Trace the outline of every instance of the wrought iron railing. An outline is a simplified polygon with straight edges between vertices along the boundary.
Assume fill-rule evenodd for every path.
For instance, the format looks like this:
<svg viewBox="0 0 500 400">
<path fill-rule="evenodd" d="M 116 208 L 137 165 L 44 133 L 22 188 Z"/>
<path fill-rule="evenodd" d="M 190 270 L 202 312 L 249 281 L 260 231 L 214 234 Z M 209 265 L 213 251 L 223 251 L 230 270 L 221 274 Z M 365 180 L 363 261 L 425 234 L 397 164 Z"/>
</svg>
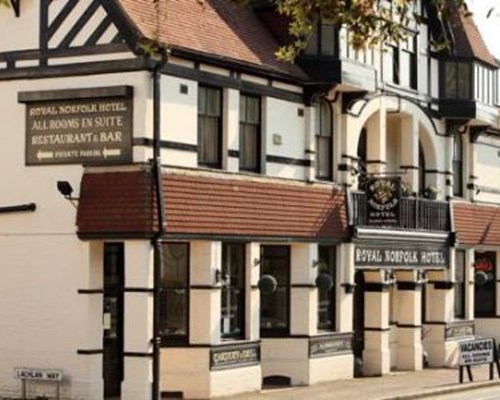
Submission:
<svg viewBox="0 0 500 400">
<path fill-rule="evenodd" d="M 450 231 L 450 208 L 449 203 L 441 201 L 425 199 L 426 198 L 402 197 L 400 205 L 399 224 L 389 226 L 395 228 L 431 231 Z M 366 196 L 364 192 L 352 192 L 352 220 L 354 226 L 368 226 L 367 221 L 367 213 Z"/>
</svg>

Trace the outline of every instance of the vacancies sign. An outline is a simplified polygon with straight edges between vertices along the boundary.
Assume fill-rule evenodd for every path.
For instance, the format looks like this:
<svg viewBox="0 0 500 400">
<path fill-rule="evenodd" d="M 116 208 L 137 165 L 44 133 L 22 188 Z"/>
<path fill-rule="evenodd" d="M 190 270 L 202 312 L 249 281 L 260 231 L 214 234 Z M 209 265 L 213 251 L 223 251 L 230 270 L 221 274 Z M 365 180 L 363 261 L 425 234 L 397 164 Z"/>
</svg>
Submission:
<svg viewBox="0 0 500 400">
<path fill-rule="evenodd" d="M 492 363 L 494 361 L 495 343 L 494 338 L 487 338 L 483 339 L 468 340 L 459 342 L 459 365 L 464 366 L 482 364 Z"/>
<path fill-rule="evenodd" d="M 44 92 L 40 95 L 28 96 L 26 111 L 26 165 L 63 164 L 107 164 L 128 163 L 132 161 L 132 125 L 133 105 L 132 88 L 122 87 L 96 88 L 93 94 L 93 89 L 63 91 L 57 92 Z"/>
</svg>

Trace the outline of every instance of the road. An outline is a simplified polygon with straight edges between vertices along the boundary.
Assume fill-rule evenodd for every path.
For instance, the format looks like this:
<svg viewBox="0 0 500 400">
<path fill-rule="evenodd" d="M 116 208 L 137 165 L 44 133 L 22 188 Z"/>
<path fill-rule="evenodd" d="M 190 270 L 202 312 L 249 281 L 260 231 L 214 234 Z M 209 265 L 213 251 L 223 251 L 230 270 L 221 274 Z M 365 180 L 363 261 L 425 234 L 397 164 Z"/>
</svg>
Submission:
<svg viewBox="0 0 500 400">
<path fill-rule="evenodd" d="M 447 395 L 442 395 L 434 397 L 431 397 L 431 399 L 436 400 L 500 400 L 500 387 L 497 386 L 488 388 L 473 390 Z"/>
</svg>

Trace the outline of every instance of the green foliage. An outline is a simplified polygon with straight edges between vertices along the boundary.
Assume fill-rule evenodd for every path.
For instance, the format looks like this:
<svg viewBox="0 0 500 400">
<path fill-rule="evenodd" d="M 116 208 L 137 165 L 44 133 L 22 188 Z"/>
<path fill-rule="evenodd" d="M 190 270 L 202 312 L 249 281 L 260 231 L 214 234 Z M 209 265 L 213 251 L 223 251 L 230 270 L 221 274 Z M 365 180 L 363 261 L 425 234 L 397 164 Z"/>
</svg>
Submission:
<svg viewBox="0 0 500 400">
<path fill-rule="evenodd" d="M 345 27 L 349 33 L 349 41 L 355 50 L 361 50 L 378 46 L 383 43 L 397 43 L 406 39 L 411 31 L 417 29 L 422 20 L 419 10 L 414 9 L 415 4 L 413 0 L 394 0 L 390 1 L 376 0 L 274 0 L 277 6 L 278 12 L 289 18 L 289 32 L 292 38 L 291 42 L 277 50 L 277 57 L 284 61 L 293 61 L 300 52 L 305 49 L 310 35 L 318 21 L 326 21 L 335 25 Z M 455 3 L 460 7 L 464 5 L 464 0 L 428 0 L 436 6 L 438 18 L 445 20 L 449 3 Z"/>
</svg>

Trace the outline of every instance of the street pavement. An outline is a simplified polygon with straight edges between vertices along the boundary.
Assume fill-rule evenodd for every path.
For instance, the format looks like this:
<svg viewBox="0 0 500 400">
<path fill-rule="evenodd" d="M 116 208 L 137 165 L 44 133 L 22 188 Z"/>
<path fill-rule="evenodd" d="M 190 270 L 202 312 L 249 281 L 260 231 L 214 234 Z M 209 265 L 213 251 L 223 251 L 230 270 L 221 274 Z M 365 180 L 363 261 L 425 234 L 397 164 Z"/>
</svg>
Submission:
<svg viewBox="0 0 500 400">
<path fill-rule="evenodd" d="M 500 386 L 487 387 L 489 388 L 471 390 L 469 391 L 456 393 L 448 395 L 443 395 L 439 397 L 433 397 L 429 399 L 442 400 L 500 400 Z"/>
<path fill-rule="evenodd" d="M 496 376 L 494 381 L 489 381 L 489 371 L 488 366 L 477 366 L 472 368 L 474 383 L 458 384 L 458 369 L 428 369 L 418 372 L 395 372 L 383 377 L 371 377 L 337 381 L 309 386 L 272 388 L 265 388 L 260 392 L 234 396 L 228 396 L 220 398 L 226 400 L 344 400 L 404 400 L 421 398 L 463 400 L 476 399 L 476 397 L 443 397 L 453 393 L 458 393 L 463 396 L 474 396 L 478 393 L 468 392 L 470 390 L 488 387 L 491 391 L 485 393 L 485 400 L 500 400 L 500 379 Z M 494 390 L 499 391 L 495 398 L 494 395 Z"/>
</svg>

